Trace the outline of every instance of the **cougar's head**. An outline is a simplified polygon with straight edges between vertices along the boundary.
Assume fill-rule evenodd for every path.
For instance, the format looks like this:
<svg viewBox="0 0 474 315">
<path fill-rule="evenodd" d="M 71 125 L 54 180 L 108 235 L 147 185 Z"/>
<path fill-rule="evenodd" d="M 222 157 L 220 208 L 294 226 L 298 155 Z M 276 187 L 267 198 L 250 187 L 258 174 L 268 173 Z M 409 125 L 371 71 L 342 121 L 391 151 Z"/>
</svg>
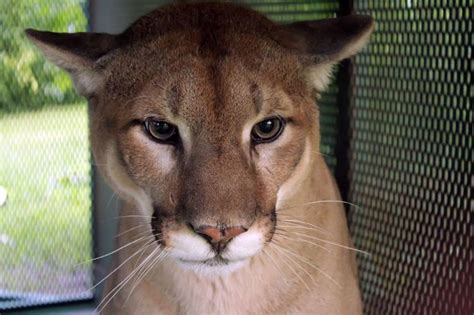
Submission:
<svg viewBox="0 0 474 315">
<path fill-rule="evenodd" d="M 272 239 L 277 219 L 275 211 L 279 202 L 298 188 L 293 187 L 308 175 L 313 157 L 319 146 L 319 127 L 315 96 L 326 86 L 332 64 L 355 53 L 367 40 L 373 26 L 372 19 L 364 16 L 350 16 L 337 19 L 277 25 L 258 13 L 232 4 L 189 4 L 163 7 L 140 19 L 120 35 L 91 33 L 61 34 L 28 30 L 27 34 L 45 53 L 48 58 L 71 73 L 79 92 L 89 99 L 91 141 L 95 158 L 101 172 L 120 195 L 136 205 L 137 214 L 147 217 L 157 242 L 182 265 L 207 268 L 216 273 L 227 268 L 236 267 L 258 253 Z"/>
</svg>

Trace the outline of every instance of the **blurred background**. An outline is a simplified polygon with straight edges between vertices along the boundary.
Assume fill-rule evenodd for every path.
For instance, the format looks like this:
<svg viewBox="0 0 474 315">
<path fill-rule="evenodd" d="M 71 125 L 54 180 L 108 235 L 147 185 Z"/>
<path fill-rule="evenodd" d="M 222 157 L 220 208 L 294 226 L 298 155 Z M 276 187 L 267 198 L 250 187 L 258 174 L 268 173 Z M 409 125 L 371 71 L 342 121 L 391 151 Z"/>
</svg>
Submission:
<svg viewBox="0 0 474 315">
<path fill-rule="evenodd" d="M 377 25 L 370 44 L 356 57 L 341 63 L 328 90 L 318 102 L 321 113 L 322 141 L 321 150 L 338 182 L 343 198 L 358 207 L 347 207 L 349 223 L 356 247 L 372 254 L 359 256 L 360 279 L 367 314 L 474 314 L 473 241 L 473 142 L 472 77 L 473 5 L 471 0 L 411 0 L 395 1 L 361 0 L 348 1 L 261 0 L 243 2 L 280 23 L 340 16 L 352 13 L 369 14 L 375 18 Z M 49 63 L 25 38 L 23 29 L 32 28 L 61 32 L 93 31 L 119 33 L 138 17 L 167 2 L 148 0 L 0 0 L 0 312 L 51 312 L 58 310 L 75 312 L 80 308 L 92 309 L 101 289 L 89 289 L 107 274 L 107 258 L 93 264 L 90 260 L 114 249 L 115 218 L 119 202 L 95 171 L 88 146 L 87 107 L 85 101 L 77 96 L 67 75 Z M 50 305 L 48 309 L 36 307 Z"/>
</svg>

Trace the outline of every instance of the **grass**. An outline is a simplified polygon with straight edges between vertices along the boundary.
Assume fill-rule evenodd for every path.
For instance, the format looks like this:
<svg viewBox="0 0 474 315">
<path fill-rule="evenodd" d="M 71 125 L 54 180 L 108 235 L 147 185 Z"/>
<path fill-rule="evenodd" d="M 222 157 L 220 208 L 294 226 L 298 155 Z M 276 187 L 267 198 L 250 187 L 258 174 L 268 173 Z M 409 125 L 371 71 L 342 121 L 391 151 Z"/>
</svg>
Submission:
<svg viewBox="0 0 474 315">
<path fill-rule="evenodd" d="M 67 106 L 53 107 L 30 113 L 6 114 L 0 117 L 0 185 L 7 189 L 8 195 L 7 203 L 0 210 L 0 290 L 27 292 L 38 292 L 63 295 L 82 293 L 90 284 L 90 264 L 79 264 L 91 259 L 91 211 L 90 156 L 87 135 L 87 112 L 85 103 Z"/>
</svg>

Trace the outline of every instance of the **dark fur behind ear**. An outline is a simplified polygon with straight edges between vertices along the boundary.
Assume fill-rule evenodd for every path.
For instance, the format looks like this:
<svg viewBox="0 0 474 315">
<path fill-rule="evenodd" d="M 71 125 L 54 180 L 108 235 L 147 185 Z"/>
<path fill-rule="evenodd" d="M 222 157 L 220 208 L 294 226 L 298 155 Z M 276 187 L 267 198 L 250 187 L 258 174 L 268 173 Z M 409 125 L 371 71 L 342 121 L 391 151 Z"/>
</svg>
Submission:
<svg viewBox="0 0 474 315">
<path fill-rule="evenodd" d="M 374 28 L 374 23 L 372 18 L 368 16 L 358 15 L 351 15 L 338 18 L 312 21 L 298 22 L 282 26 L 275 35 L 275 40 L 285 47 L 299 55 L 305 67 L 305 75 L 309 84 L 318 94 L 326 88 L 330 82 L 332 69 L 333 65 L 342 59 L 347 58 L 355 54 L 367 43 Z"/>
<path fill-rule="evenodd" d="M 31 40 L 35 42 L 38 41 L 46 44 L 51 45 L 63 50 L 68 51 L 77 55 L 83 57 L 92 61 L 96 60 L 107 53 L 111 50 L 117 47 L 116 35 L 114 35 L 103 33 L 57 33 L 45 31 L 41 31 L 30 29 L 26 29 L 25 32 Z"/>
<path fill-rule="evenodd" d="M 324 62 L 336 62 L 342 59 L 349 57 L 354 54 L 365 45 L 373 29 L 374 25 L 373 19 L 369 16 L 359 15 L 352 15 L 338 18 L 300 22 L 284 25 L 277 39 L 286 47 L 304 54 L 311 55 L 313 60 L 317 63 Z"/>
<path fill-rule="evenodd" d="M 37 47 L 41 49 L 47 58 L 58 66 L 68 71 L 71 75 L 78 91 L 82 95 L 89 96 L 95 92 L 95 90 L 101 86 L 101 75 L 94 67 L 96 61 L 101 57 L 118 47 L 118 41 L 116 36 L 102 33 L 57 33 L 28 29 L 24 31 L 28 37 Z"/>
</svg>

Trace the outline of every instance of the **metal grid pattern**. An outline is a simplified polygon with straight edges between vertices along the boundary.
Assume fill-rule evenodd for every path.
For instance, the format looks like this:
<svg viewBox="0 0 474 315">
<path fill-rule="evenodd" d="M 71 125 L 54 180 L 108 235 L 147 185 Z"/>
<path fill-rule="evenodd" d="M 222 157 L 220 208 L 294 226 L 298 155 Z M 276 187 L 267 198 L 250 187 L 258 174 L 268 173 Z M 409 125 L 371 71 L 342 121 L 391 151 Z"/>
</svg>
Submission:
<svg viewBox="0 0 474 315">
<path fill-rule="evenodd" d="M 21 307 L 91 298 L 92 294 L 87 290 L 92 284 L 91 264 L 82 262 L 90 261 L 92 255 L 91 224 L 91 195 L 90 158 L 87 136 L 87 110 L 85 102 L 78 98 L 67 75 L 46 61 L 40 52 L 29 43 L 22 32 L 26 27 L 63 32 L 84 31 L 88 22 L 84 14 L 85 0 L 56 1 L 52 0 L 1 0 L 0 5 L 0 95 L 0 311 Z"/>
<path fill-rule="evenodd" d="M 273 20 L 279 23 L 287 23 L 308 20 L 314 20 L 335 17 L 339 6 L 337 1 L 326 0 L 314 2 L 310 1 L 259 0 L 259 1 L 248 0 L 244 2 L 252 8 L 261 12 Z M 321 144 L 320 151 L 324 156 L 329 166 L 333 171 L 336 167 L 337 162 L 336 155 L 336 142 L 338 134 L 337 129 L 338 110 L 337 103 L 338 87 L 336 83 L 337 73 L 335 72 L 334 78 L 326 91 L 321 96 L 317 103 L 320 111 L 321 139 Z"/>
<path fill-rule="evenodd" d="M 473 98 L 472 79 L 473 64 L 472 57 L 473 12 L 471 0 L 425 0 L 393 1 L 366 0 L 354 2 L 357 13 L 373 15 L 377 23 L 376 31 L 368 48 L 355 59 L 354 85 L 351 114 L 352 140 L 350 150 L 350 200 L 361 208 L 353 212 L 352 230 L 356 246 L 371 253 L 371 257 L 359 256 L 361 282 L 365 300 L 365 313 L 370 314 L 474 314 L 472 198 L 473 113 L 471 103 Z"/>
</svg>

